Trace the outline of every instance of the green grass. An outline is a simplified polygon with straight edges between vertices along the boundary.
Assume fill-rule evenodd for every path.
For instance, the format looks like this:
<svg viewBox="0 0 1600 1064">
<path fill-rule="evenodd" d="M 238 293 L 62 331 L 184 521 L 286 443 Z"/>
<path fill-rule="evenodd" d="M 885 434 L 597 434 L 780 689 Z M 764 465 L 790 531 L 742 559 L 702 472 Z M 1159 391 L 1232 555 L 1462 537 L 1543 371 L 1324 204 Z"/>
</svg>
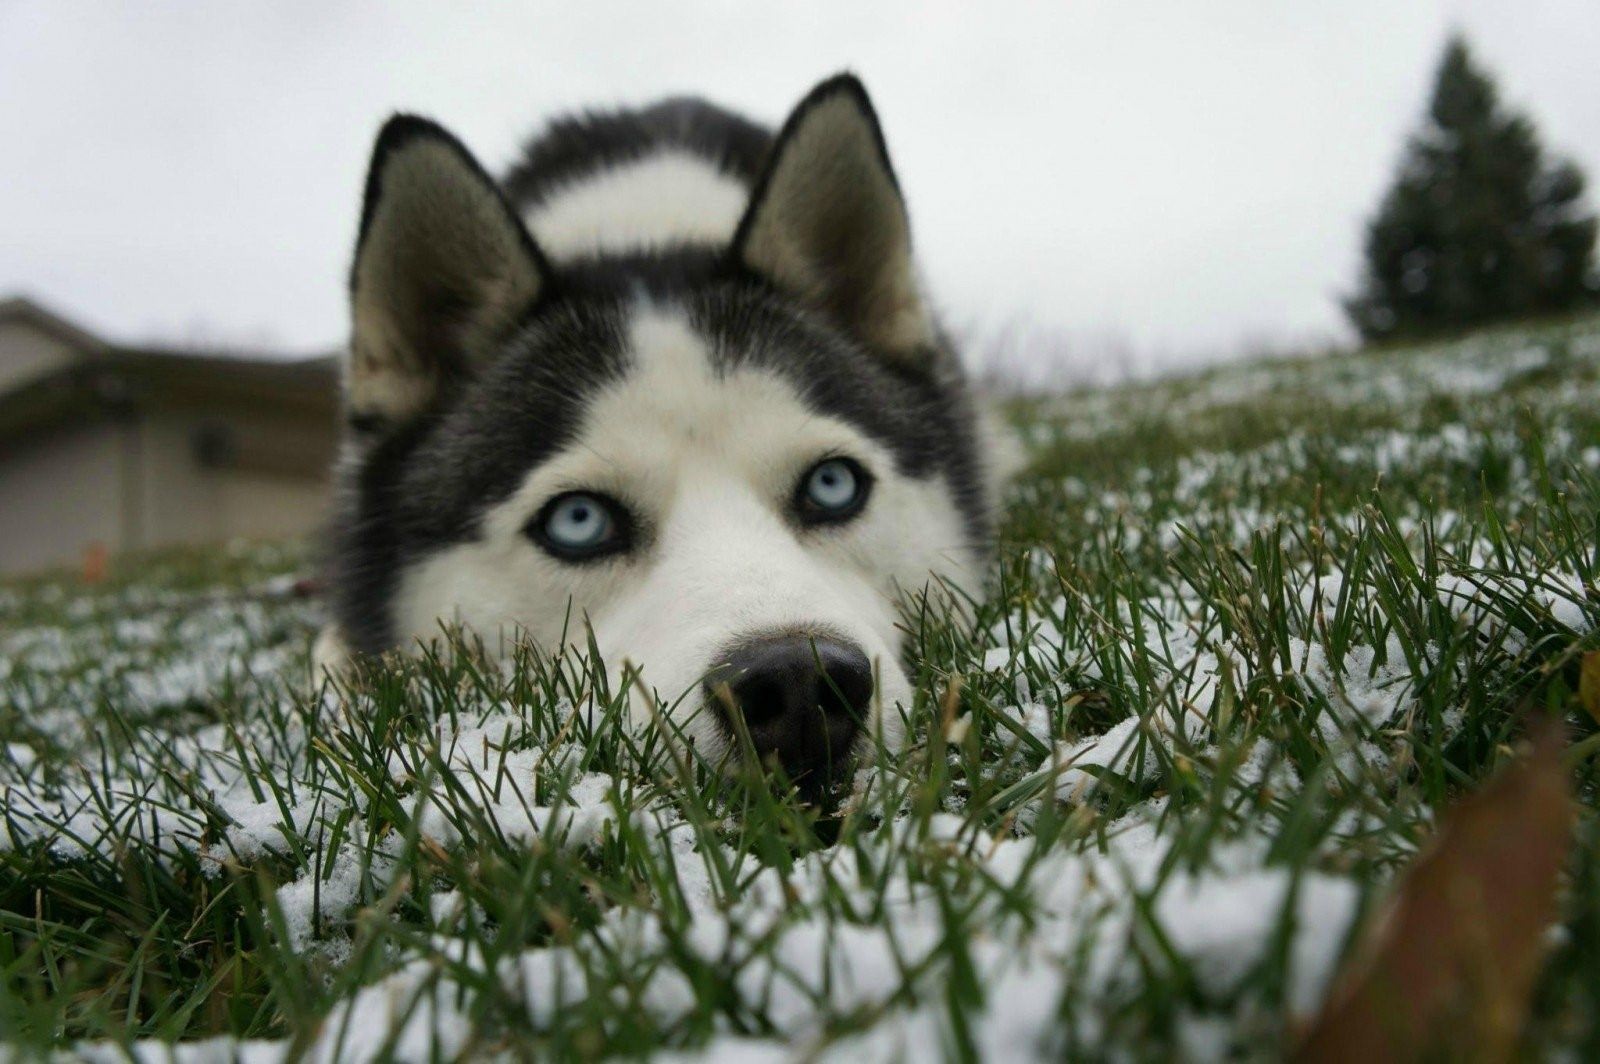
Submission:
<svg viewBox="0 0 1600 1064">
<path fill-rule="evenodd" d="M 96 590 L 49 578 L 0 588 L 0 1033 L 22 1054 L 71 1045 L 116 1056 L 141 1040 L 266 1039 L 263 1056 L 631 1056 L 670 1050 L 882 1058 L 1278 1055 L 1318 1001 L 1361 916 L 1431 831 L 1439 811 L 1510 756 L 1530 714 L 1560 715 L 1580 743 L 1598 730 L 1575 697 L 1580 656 L 1600 645 L 1600 321 L 1486 333 L 1447 345 L 1222 369 L 1193 377 L 1020 403 L 1014 412 L 1033 459 L 1013 494 L 993 593 L 970 627 L 920 603 L 905 615 L 916 694 L 909 753 L 882 753 L 865 794 L 826 818 L 767 784 L 687 761 L 656 729 L 630 727 L 595 661 L 518 650 L 510 663 L 489 662 L 469 648 L 374 668 L 343 691 L 308 691 L 306 650 L 318 610 L 287 592 L 303 550 L 271 545 L 129 562 Z M 1591 742 L 1573 764 L 1583 815 L 1526 1049 L 1600 1055 L 1600 781 Z"/>
</svg>

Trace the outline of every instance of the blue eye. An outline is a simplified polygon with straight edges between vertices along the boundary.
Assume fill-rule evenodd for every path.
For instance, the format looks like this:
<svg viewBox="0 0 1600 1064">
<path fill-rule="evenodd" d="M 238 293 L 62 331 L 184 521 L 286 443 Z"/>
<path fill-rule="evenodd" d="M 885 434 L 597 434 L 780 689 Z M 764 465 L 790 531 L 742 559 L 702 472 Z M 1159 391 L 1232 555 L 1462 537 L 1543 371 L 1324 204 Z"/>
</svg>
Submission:
<svg viewBox="0 0 1600 1064">
<path fill-rule="evenodd" d="M 533 538 L 550 553 L 567 560 L 581 560 L 613 552 L 626 546 L 626 517 L 620 507 L 610 500 L 595 494 L 583 492 L 572 492 L 556 497 L 548 503 L 530 525 L 529 531 Z"/>
<path fill-rule="evenodd" d="M 812 523 L 829 523 L 843 521 L 856 515 L 864 506 L 871 484 L 871 478 L 859 464 L 848 458 L 831 458 L 823 461 L 811 468 L 801 480 L 797 494 L 797 503 L 802 519 Z"/>
</svg>

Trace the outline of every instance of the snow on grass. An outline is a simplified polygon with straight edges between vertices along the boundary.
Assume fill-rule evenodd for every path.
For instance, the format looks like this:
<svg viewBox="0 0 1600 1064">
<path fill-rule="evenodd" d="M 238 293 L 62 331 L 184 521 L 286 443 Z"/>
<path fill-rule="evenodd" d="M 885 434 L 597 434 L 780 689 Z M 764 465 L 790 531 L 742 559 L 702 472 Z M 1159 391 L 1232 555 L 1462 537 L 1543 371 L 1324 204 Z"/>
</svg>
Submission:
<svg viewBox="0 0 1600 1064">
<path fill-rule="evenodd" d="M 1542 706 L 1593 732 L 1573 701 L 1575 662 L 1598 643 L 1600 324 L 1588 322 L 1405 351 L 1257 366 L 1037 403 L 1021 412 L 1036 460 L 1016 489 L 994 594 L 971 627 L 931 611 L 907 611 L 917 684 L 908 752 L 880 751 L 852 802 L 824 816 L 754 778 L 729 778 L 623 718 L 626 693 L 603 690 L 598 663 L 516 648 L 509 662 L 487 662 L 471 648 L 378 667 L 343 689 L 309 689 L 306 654 L 319 609 L 295 595 L 296 549 L 263 545 L 153 561 L 112 587 L 88 591 L 55 579 L 0 590 L 0 914 L 11 945 L 0 957 L 0 1023 L 19 1047 L 62 1048 L 92 1059 L 211 1061 L 661 1054 L 716 1059 L 1234 1055 L 1284 1047 L 1324 993 L 1359 916 L 1425 838 L 1440 808 L 1506 757 L 1525 711 Z M 1574 889 L 1539 1003 L 1542 1045 L 1571 1048 L 1596 1032 L 1585 973 L 1600 963 L 1600 890 Z"/>
</svg>

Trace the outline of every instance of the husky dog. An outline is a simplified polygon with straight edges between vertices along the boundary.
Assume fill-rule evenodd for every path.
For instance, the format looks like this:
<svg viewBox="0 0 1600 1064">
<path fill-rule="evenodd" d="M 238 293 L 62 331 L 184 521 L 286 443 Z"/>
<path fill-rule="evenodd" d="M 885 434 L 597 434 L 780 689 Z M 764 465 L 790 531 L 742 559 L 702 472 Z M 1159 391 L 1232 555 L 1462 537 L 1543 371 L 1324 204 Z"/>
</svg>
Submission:
<svg viewBox="0 0 1600 1064">
<path fill-rule="evenodd" d="M 748 736 L 756 752 L 794 777 L 836 778 L 870 733 L 893 737 L 911 693 L 903 666 L 898 602 L 934 587 L 973 590 L 990 544 L 994 486 L 973 397 L 919 287 L 905 207 L 866 91 L 847 74 L 818 84 L 776 134 L 696 98 L 554 122 L 497 183 L 451 133 L 420 117 L 395 116 L 377 137 L 350 280 L 354 333 L 344 379 L 348 419 L 332 575 L 333 623 L 318 658 L 412 647 L 456 623 L 487 638 L 512 633 L 552 650 L 593 637 L 612 674 L 667 708 L 684 735 L 714 764 Z"/>
</svg>

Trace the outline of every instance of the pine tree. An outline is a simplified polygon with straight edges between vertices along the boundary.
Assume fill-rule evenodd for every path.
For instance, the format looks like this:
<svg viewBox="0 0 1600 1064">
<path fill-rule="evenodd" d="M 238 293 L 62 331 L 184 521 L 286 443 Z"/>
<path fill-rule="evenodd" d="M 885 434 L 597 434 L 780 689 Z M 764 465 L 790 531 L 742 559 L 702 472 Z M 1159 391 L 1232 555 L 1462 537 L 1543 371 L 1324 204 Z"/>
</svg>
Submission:
<svg viewBox="0 0 1600 1064">
<path fill-rule="evenodd" d="M 1454 331 L 1487 322 L 1570 310 L 1595 300 L 1593 259 L 1597 223 L 1583 205 L 1584 176 L 1573 164 L 1561 161 L 1547 164 L 1532 122 L 1500 106 L 1494 81 L 1476 65 L 1463 39 L 1449 42 L 1439 68 L 1426 123 L 1409 141 L 1399 175 L 1367 229 L 1364 274 L 1359 292 L 1344 304 L 1350 319 L 1366 340 Z"/>
</svg>

